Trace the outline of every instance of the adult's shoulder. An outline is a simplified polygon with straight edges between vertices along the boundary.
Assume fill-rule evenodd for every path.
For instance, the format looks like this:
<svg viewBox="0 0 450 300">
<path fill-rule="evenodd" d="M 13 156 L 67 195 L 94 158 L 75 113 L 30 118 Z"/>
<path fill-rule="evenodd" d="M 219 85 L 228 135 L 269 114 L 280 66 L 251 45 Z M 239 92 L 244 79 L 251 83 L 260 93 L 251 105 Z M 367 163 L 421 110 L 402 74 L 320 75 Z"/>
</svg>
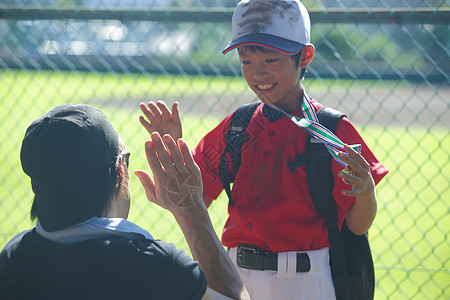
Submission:
<svg viewBox="0 0 450 300">
<path fill-rule="evenodd" d="M 173 244 L 159 240 L 136 239 L 127 241 L 122 250 L 127 257 L 135 272 L 145 277 L 149 278 L 153 282 L 158 282 L 158 287 L 153 287 L 171 299 L 182 299 L 186 298 L 193 299 L 200 299 L 205 292 L 207 287 L 207 283 L 206 278 L 198 266 L 198 262 L 194 260 L 181 249 L 179 249 Z"/>
<path fill-rule="evenodd" d="M 127 242 L 130 256 L 134 257 L 140 261 L 144 261 L 148 260 L 152 265 L 159 265 L 169 272 L 177 272 L 192 273 L 197 277 L 203 275 L 198 267 L 198 262 L 194 261 L 190 256 L 186 254 L 184 250 L 177 248 L 174 244 L 159 240 L 136 239 Z"/>
<path fill-rule="evenodd" d="M 110 272 L 121 275 L 122 279 L 120 284 L 132 290 L 137 295 L 146 290 L 151 292 L 155 299 L 200 299 L 207 289 L 207 281 L 197 262 L 191 259 L 185 252 L 174 245 L 160 240 L 144 239 L 131 239 L 120 237 L 112 237 L 88 241 L 77 245 L 69 246 L 71 253 L 79 258 L 81 252 L 83 257 L 88 255 L 97 261 L 91 263 L 97 264 L 100 260 L 105 273 Z"/>
<path fill-rule="evenodd" d="M 16 235 L 7 242 L 3 248 L 0 253 L 0 257 L 7 255 L 16 249 L 20 243 L 26 235 L 32 235 L 34 231 L 32 230 L 34 229 L 29 229 L 21 232 Z"/>
<path fill-rule="evenodd" d="M 124 247 L 129 251 L 136 256 L 143 256 L 152 257 L 168 261 L 173 260 L 191 261 L 194 262 L 183 250 L 177 248 L 174 244 L 170 243 L 160 240 L 138 239 L 127 240 L 125 239 L 119 239 L 116 243 L 120 244 L 124 243 L 123 247 Z"/>
<path fill-rule="evenodd" d="M 141 263 L 146 260 L 174 260 L 179 255 L 179 251 L 183 251 L 176 248 L 175 245 L 159 240 L 140 238 L 142 239 L 137 238 L 111 237 L 103 238 L 90 240 L 72 245 L 72 247 L 90 249 L 103 252 L 112 253 L 126 257 L 129 260 L 136 260 Z"/>
<path fill-rule="evenodd" d="M 11 275 L 10 266 L 15 264 L 14 262 L 15 258 L 15 254 L 20 247 L 25 236 L 32 236 L 34 231 L 32 229 L 23 231 L 16 235 L 10 240 L 6 244 L 1 250 L 0 255 L 0 299 L 1 297 L 1 293 L 4 289 L 3 285 L 7 283 L 5 283 Z"/>
</svg>

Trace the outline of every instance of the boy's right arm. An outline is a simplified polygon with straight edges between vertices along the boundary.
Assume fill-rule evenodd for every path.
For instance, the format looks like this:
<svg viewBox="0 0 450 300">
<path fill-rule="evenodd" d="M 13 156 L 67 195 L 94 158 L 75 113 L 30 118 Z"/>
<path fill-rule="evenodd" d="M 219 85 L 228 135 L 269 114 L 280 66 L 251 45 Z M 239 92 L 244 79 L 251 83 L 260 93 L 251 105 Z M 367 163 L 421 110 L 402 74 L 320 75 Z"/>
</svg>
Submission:
<svg viewBox="0 0 450 300">
<path fill-rule="evenodd" d="M 178 109 L 178 104 L 176 101 L 172 106 L 172 111 L 170 111 L 166 104 L 160 100 L 156 102 L 150 101 L 147 105 L 144 103 L 140 103 L 140 107 L 145 116 L 146 117 L 140 116 L 140 122 L 142 125 L 148 132 L 150 134 L 153 132 L 158 132 L 162 137 L 166 134 L 171 135 L 176 142 L 180 138 L 182 138 L 182 127 Z"/>
</svg>

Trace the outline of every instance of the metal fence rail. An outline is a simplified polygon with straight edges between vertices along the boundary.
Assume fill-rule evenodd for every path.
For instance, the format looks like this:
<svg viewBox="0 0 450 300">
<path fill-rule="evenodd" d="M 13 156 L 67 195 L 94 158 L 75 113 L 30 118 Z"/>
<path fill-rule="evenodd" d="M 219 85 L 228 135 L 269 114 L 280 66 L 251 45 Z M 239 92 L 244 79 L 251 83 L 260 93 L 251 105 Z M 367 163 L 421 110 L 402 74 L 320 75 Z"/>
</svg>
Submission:
<svg viewBox="0 0 450 300">
<path fill-rule="evenodd" d="M 10 0 L 0 6 L 0 150 L 3 154 L 0 159 L 0 248 L 19 231 L 34 225 L 27 219 L 32 196 L 28 179 L 21 170 L 19 156 L 20 145 L 26 128 L 33 120 L 55 105 L 68 102 L 88 103 L 100 108 L 106 113 L 132 153 L 131 168 L 147 168 L 142 148 L 147 135 L 137 122 L 139 101 L 163 99 L 170 103 L 179 100 L 182 116 L 184 137 L 192 146 L 222 118 L 240 105 L 256 99 L 240 76 L 240 66 L 235 54 L 224 56 L 220 53 L 231 36 L 230 20 L 236 1 L 220 0 L 186 1 L 130 0 L 121 6 L 98 0 L 95 5 L 84 1 L 65 1 L 59 6 L 53 0 L 37 0 L 29 6 Z M 316 56 L 308 69 L 304 85 L 309 94 L 322 103 L 345 112 L 358 129 L 376 155 L 391 171 L 377 188 L 378 213 L 369 234 L 376 270 L 376 299 L 450 299 L 450 106 L 450 30 L 450 7 L 443 1 L 392 0 L 391 7 L 382 0 L 305 1 L 312 20 L 312 42 L 316 48 Z M 130 219 L 150 230 L 154 236 L 172 241 L 187 250 L 182 235 L 169 215 L 144 201 L 144 194 L 137 180 L 131 178 L 132 204 Z M 209 209 L 219 236 L 226 217 L 226 197 L 221 196 Z"/>
<path fill-rule="evenodd" d="M 0 19 L 56 20 L 61 19 L 91 20 L 100 19 L 102 20 L 139 21 L 172 22 L 222 22 L 229 23 L 233 14 L 234 8 L 226 8 L 222 7 L 210 8 L 200 8 L 196 7 L 182 8 L 178 7 L 137 9 L 96 9 L 79 7 L 75 9 L 47 8 L 35 7 L 1 7 L 0 5 Z M 426 7 L 412 8 L 373 8 L 369 9 L 357 8 L 330 8 L 325 11 L 318 9 L 309 9 L 310 16 L 314 23 L 330 23 L 330 19 L 337 23 L 361 23 L 365 24 L 369 23 L 374 24 L 383 23 L 387 24 L 391 23 L 398 24 L 436 24 L 443 25 L 448 24 L 450 17 L 450 9 L 447 7 L 439 8 Z"/>
<path fill-rule="evenodd" d="M 125 24 L 131 22 L 163 22 L 167 24 L 190 22 L 200 22 L 227 25 L 232 16 L 233 8 L 183 8 L 179 7 L 165 8 L 131 9 L 96 9 L 79 7 L 75 9 L 20 7 L 0 7 L 0 19 L 9 20 L 41 20 L 50 21 L 66 20 L 89 21 L 106 20 L 118 22 Z M 378 8 L 370 9 L 356 8 L 332 8 L 325 11 L 318 9 L 311 9 L 310 14 L 314 24 L 328 24 L 332 19 L 335 24 L 368 24 L 399 25 L 403 26 L 412 25 L 428 25 L 432 26 L 449 24 L 450 16 L 450 8 L 433 8 L 411 8 Z M 122 72 L 122 65 L 132 61 L 127 68 L 126 72 L 135 72 L 162 73 L 159 64 L 147 59 L 146 55 L 128 55 L 124 57 L 120 55 L 103 57 L 104 63 L 95 56 L 89 54 L 81 55 L 66 55 L 64 60 L 58 55 L 49 54 L 39 57 L 34 57 L 31 61 L 26 59 L 16 60 L 7 53 L 3 56 L 3 62 L 11 68 L 27 68 L 52 69 L 56 66 L 62 70 L 99 71 L 103 72 L 107 71 Z M 438 68 L 421 70 L 421 73 L 409 73 L 402 69 L 397 70 L 369 72 L 362 70 L 356 72 L 359 79 L 410 80 L 421 81 L 425 75 L 428 81 L 444 81 L 448 78 L 449 68 L 448 61 L 442 71 Z M 188 59 L 177 64 L 164 63 L 164 71 L 173 74 L 185 73 L 191 75 L 215 75 L 232 76 L 237 75 L 236 67 L 230 68 L 228 64 L 220 65 L 218 69 L 208 64 L 194 65 Z M 337 76 L 325 68 L 317 67 L 321 78 L 327 78 Z M 339 72 L 339 78 L 353 78 L 349 72 Z M 386 67 L 386 62 L 381 61 L 373 64 L 372 69 L 376 66 Z M 327 60 L 331 64 L 340 64 L 333 58 Z M 356 69 L 359 61 L 352 67 Z"/>
</svg>

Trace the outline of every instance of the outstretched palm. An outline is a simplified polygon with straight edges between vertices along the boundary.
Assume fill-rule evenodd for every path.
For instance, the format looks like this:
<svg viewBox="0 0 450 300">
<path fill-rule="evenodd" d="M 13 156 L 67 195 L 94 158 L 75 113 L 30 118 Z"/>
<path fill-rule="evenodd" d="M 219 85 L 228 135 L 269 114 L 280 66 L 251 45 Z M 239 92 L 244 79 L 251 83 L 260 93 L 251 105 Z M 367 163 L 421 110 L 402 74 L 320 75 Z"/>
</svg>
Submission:
<svg viewBox="0 0 450 300">
<path fill-rule="evenodd" d="M 202 199 L 203 189 L 200 170 L 194 161 L 188 147 L 181 138 L 178 142 L 178 146 L 170 136 L 166 135 L 163 141 L 158 133 L 151 133 L 152 141 L 146 141 L 146 153 L 149 164 L 153 173 L 153 180 L 146 171 L 140 170 L 135 171 L 144 187 L 148 199 L 175 214 L 189 207 L 200 207 L 204 205 Z"/>
<path fill-rule="evenodd" d="M 162 136 L 168 134 L 172 136 L 175 141 L 182 137 L 182 130 L 181 121 L 179 115 L 178 107 L 178 103 L 175 102 L 172 107 L 172 111 L 170 111 L 166 104 L 160 100 L 155 103 L 151 101 L 147 105 L 143 103 L 140 104 L 140 107 L 145 116 L 146 117 L 140 116 L 140 121 L 143 126 L 148 132 L 150 135 L 153 132 L 158 132 Z"/>
<path fill-rule="evenodd" d="M 172 178 L 170 180 L 167 187 L 167 191 L 168 197 L 175 206 L 180 207 L 187 207 L 194 206 L 199 201 L 201 201 L 203 192 L 202 187 L 201 179 L 194 175 L 189 173 L 178 173 Z"/>
</svg>

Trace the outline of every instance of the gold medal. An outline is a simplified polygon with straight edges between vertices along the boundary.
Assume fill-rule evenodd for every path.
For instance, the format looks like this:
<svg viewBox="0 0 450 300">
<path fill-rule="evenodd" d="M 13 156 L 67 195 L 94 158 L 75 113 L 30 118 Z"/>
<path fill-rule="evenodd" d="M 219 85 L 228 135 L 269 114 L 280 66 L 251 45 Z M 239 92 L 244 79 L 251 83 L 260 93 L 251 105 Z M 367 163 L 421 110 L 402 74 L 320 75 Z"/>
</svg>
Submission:
<svg viewBox="0 0 450 300">
<path fill-rule="evenodd" d="M 357 175 L 355 171 L 350 167 L 347 165 L 342 171 L 342 173 L 349 174 L 355 176 Z M 345 184 L 351 185 L 354 183 L 350 181 L 343 178 L 342 179 Z"/>
</svg>

